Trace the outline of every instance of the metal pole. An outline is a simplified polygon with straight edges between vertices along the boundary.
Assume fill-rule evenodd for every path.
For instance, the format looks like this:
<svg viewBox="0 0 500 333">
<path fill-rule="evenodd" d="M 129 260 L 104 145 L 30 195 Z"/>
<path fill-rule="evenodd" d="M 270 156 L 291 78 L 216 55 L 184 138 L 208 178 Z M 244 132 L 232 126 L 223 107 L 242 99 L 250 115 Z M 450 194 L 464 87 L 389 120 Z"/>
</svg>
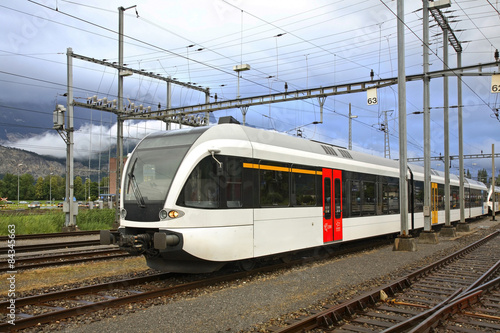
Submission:
<svg viewBox="0 0 500 333">
<path fill-rule="evenodd" d="M 459 149 L 459 167 L 460 181 L 459 194 L 460 216 L 460 222 L 465 224 L 465 195 L 464 186 L 465 178 L 464 174 L 463 137 L 463 126 L 462 87 L 462 78 L 459 74 L 457 77 L 457 84 L 458 82 L 457 91 L 458 113 Z M 457 67 L 461 69 L 462 63 L 462 53 L 458 51 L 457 56 Z"/>
<path fill-rule="evenodd" d="M 245 126 L 246 122 L 246 115 L 248 111 L 249 106 L 241 106 L 240 109 L 242 114 L 243 120 L 242 118 L 243 126 Z"/>
<path fill-rule="evenodd" d="M 391 159 L 390 148 L 389 131 L 388 122 L 388 118 L 387 114 L 388 110 L 387 110 L 385 111 L 384 112 L 384 158 L 387 158 Z"/>
<path fill-rule="evenodd" d="M 171 109 L 171 97 L 172 93 L 171 82 L 169 81 L 167 81 L 167 110 L 170 109 Z M 168 121 L 166 124 L 166 129 L 169 130 L 171 129 L 171 121 Z M 170 79 L 170 76 L 169 77 Z"/>
<path fill-rule="evenodd" d="M 121 176 L 121 172 L 123 165 L 123 119 L 121 119 L 121 113 L 123 110 L 123 78 L 122 74 L 123 62 L 123 20 L 125 8 L 123 7 L 118 7 L 119 19 L 119 34 L 118 57 L 119 62 L 118 89 L 117 119 L 117 135 L 116 168 L 116 176 L 115 205 L 116 203 L 115 212 L 115 223 L 119 225 L 120 215 L 120 194 Z"/>
<path fill-rule="evenodd" d="M 448 82 L 448 78 L 446 75 L 443 79 L 443 93 L 444 115 L 444 152 L 445 158 L 444 162 L 445 166 L 444 170 L 445 172 L 445 186 L 444 190 L 445 202 L 445 226 L 451 226 L 450 215 L 450 169 L 449 146 L 449 100 L 448 95 L 449 91 Z M 448 30 L 444 28 L 443 33 L 443 69 L 446 70 L 448 69 Z"/>
<path fill-rule="evenodd" d="M 207 90 L 205 94 L 205 103 L 208 104 L 209 104 L 210 100 L 210 93 L 208 87 Z M 205 112 L 205 125 L 208 126 L 209 124 L 209 111 Z"/>
<path fill-rule="evenodd" d="M 494 149 L 494 144 L 492 144 L 492 179 L 491 183 L 492 189 L 492 221 L 495 221 L 495 200 L 496 202 L 495 186 L 496 181 L 495 174 L 495 161 L 494 154 L 495 156 Z"/>
<path fill-rule="evenodd" d="M 238 78 L 237 76 L 237 98 L 235 99 L 240 99 L 240 73 L 238 70 L 237 74 Z"/>
<path fill-rule="evenodd" d="M 349 103 L 349 136 L 348 149 L 351 150 L 352 150 L 352 118 L 351 107 L 351 103 Z"/>
<path fill-rule="evenodd" d="M 65 225 L 66 228 L 75 228 L 75 215 L 73 202 L 74 192 L 74 178 L 73 157 L 74 159 L 73 150 L 74 146 L 73 137 L 74 128 L 73 109 L 73 83 L 72 60 L 72 49 L 68 47 L 67 52 L 67 108 L 68 112 L 67 116 L 68 118 L 66 131 L 67 131 L 67 162 L 66 182 L 67 186 L 66 191 L 66 203 L 68 207 L 66 212 Z"/>
<path fill-rule="evenodd" d="M 431 219 L 432 212 L 431 207 L 431 165 L 430 160 L 431 154 L 430 131 L 430 79 L 427 74 L 429 71 L 429 52 L 428 48 L 429 42 L 429 21 L 428 0 L 423 0 L 423 70 L 424 74 L 423 81 L 424 85 L 423 98 L 424 114 L 423 118 L 424 122 L 424 213 L 424 231 L 430 232 L 432 224 Z"/>
<path fill-rule="evenodd" d="M 406 92 L 405 57 L 404 19 L 404 0 L 398 0 L 397 7 L 398 20 L 397 27 L 398 53 L 398 100 L 399 122 L 399 164 L 400 170 L 399 189 L 400 205 L 401 235 L 407 237 L 409 233 L 408 226 L 408 189 L 406 177 L 407 177 L 407 139 L 406 108 Z"/>
</svg>

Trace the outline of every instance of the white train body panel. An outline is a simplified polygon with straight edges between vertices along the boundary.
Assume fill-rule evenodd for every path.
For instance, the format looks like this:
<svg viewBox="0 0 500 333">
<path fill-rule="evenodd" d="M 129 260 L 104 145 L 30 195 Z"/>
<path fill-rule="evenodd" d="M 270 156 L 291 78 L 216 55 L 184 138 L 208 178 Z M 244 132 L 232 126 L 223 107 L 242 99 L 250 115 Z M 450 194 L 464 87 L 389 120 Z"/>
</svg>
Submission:
<svg viewBox="0 0 500 333">
<path fill-rule="evenodd" d="M 254 255 L 257 257 L 318 246 L 323 244 L 322 235 L 322 216 L 321 207 L 313 207 L 309 208 L 303 208 L 291 209 L 287 208 L 273 209 L 255 209 L 254 222 Z"/>
<path fill-rule="evenodd" d="M 183 234 L 184 240 L 184 245 L 183 250 L 194 256 L 203 260 L 226 262 L 250 258 L 254 257 L 253 231 L 254 229 L 252 225 L 240 225 L 242 226 L 209 227 L 188 228 L 178 229 L 169 229 Z"/>
</svg>

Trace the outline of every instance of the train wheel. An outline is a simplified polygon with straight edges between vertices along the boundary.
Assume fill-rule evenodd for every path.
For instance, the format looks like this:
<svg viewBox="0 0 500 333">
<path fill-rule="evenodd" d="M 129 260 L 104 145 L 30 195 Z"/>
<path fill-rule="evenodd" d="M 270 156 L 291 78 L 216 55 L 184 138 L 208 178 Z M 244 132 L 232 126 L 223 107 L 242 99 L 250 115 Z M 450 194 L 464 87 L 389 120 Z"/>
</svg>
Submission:
<svg viewBox="0 0 500 333">
<path fill-rule="evenodd" d="M 238 263 L 238 268 L 243 271 L 248 271 L 252 270 L 255 266 L 256 265 L 256 261 L 253 259 L 246 259 L 248 260 L 243 260 L 239 262 Z"/>
<path fill-rule="evenodd" d="M 280 258 L 281 262 L 286 263 L 290 263 L 293 259 L 294 253 L 289 253 L 282 255 Z"/>
</svg>

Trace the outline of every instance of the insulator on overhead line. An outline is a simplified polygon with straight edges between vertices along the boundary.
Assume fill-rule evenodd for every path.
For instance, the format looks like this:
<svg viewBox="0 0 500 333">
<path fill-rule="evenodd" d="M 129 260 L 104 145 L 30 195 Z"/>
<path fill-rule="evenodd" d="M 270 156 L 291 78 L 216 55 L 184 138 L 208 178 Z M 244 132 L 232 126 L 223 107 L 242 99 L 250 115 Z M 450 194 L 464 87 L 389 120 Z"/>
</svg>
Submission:
<svg viewBox="0 0 500 333">
<path fill-rule="evenodd" d="M 494 57 L 496 62 L 498 62 L 500 59 L 500 54 L 498 49 L 496 49 L 494 53 Z"/>
</svg>

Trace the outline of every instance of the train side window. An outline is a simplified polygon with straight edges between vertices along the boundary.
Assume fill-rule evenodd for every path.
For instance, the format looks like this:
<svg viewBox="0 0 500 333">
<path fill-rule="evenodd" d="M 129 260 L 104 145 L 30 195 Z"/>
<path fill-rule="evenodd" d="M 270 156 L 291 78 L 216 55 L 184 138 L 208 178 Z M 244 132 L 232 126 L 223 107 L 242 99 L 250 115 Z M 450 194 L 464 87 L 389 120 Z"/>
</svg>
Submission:
<svg viewBox="0 0 500 333">
<path fill-rule="evenodd" d="M 472 189 L 470 191 L 470 206 L 473 207 L 482 207 L 482 200 L 483 202 L 482 195 L 482 190 Z"/>
<path fill-rule="evenodd" d="M 394 178 L 388 178 L 386 183 L 383 184 L 383 209 L 384 213 L 389 214 L 399 214 L 399 184 L 398 179 Z"/>
<path fill-rule="evenodd" d="M 350 201 L 351 205 L 350 210 L 350 216 L 361 216 L 361 186 L 360 181 L 356 180 L 352 180 L 350 183 L 350 191 L 351 189 Z"/>
<path fill-rule="evenodd" d="M 464 187 L 464 198 L 465 208 L 470 208 L 471 206 L 471 201 L 470 188 Z"/>
<path fill-rule="evenodd" d="M 332 208 L 331 199 L 331 179 L 329 178 L 325 178 L 323 188 L 324 186 L 324 217 L 327 221 L 331 219 L 331 206 Z"/>
<path fill-rule="evenodd" d="M 259 171 L 260 191 L 260 203 L 261 207 L 270 207 L 289 206 L 290 201 L 289 197 L 290 195 L 289 191 L 290 187 L 289 185 L 290 181 L 290 169 L 286 164 L 276 163 L 262 163 Z"/>
<path fill-rule="evenodd" d="M 184 186 L 178 201 L 178 205 L 184 205 L 188 207 L 203 208 L 219 208 L 219 182 L 216 168 L 217 168 L 215 160 L 210 156 L 201 160 L 191 173 Z"/>
<path fill-rule="evenodd" d="M 362 187 L 363 191 L 361 199 L 361 203 L 362 215 L 364 216 L 375 215 L 376 199 L 375 184 L 376 183 L 372 182 L 362 181 L 363 186 Z"/>
<path fill-rule="evenodd" d="M 383 177 L 378 177 L 376 184 L 377 206 L 376 204 L 376 214 L 379 215 L 385 214 L 385 212 L 383 210 Z"/>
<path fill-rule="evenodd" d="M 414 198 L 415 202 L 414 207 L 414 212 L 423 212 L 424 198 L 424 182 L 420 181 L 415 181 L 414 184 Z"/>
<path fill-rule="evenodd" d="M 342 217 L 342 213 L 341 196 L 341 183 L 339 178 L 336 178 L 334 181 L 334 186 L 335 210 L 335 218 L 338 219 Z"/>
<path fill-rule="evenodd" d="M 311 170 L 305 169 L 299 166 L 293 166 L 292 171 L 291 177 L 292 181 L 291 190 L 291 202 L 292 206 L 315 206 L 317 202 L 316 195 L 316 178 L 315 171 Z"/>
<path fill-rule="evenodd" d="M 242 193 L 243 189 L 242 178 L 242 172 L 243 166 L 241 159 L 235 158 L 228 158 L 226 164 L 226 175 L 225 179 L 226 185 L 226 199 L 227 207 L 230 208 L 242 207 Z"/>
<path fill-rule="evenodd" d="M 460 208 L 459 191 L 459 187 L 457 186 L 450 186 L 450 192 L 451 196 L 450 209 L 458 209 Z"/>
<path fill-rule="evenodd" d="M 445 208 L 444 188 L 444 184 L 438 184 L 438 210 L 444 210 Z"/>
</svg>

